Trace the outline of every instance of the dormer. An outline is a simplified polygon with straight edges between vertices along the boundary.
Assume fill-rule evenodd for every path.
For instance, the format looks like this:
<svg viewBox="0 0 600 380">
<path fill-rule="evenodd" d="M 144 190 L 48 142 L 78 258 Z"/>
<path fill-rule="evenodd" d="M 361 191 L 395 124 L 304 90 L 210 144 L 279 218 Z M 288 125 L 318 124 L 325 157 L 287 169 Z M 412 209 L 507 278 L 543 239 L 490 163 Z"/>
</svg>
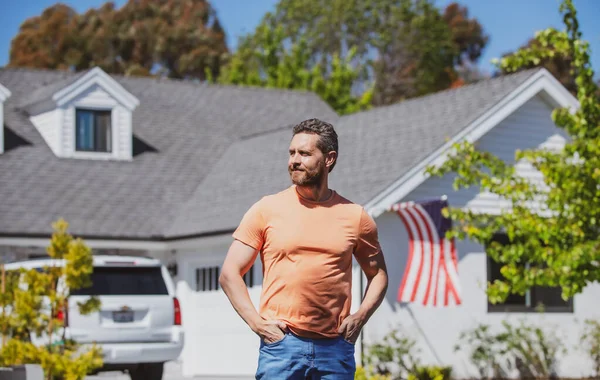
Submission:
<svg viewBox="0 0 600 380">
<path fill-rule="evenodd" d="M 114 160 L 132 160 L 132 113 L 139 104 L 138 99 L 130 93 L 119 83 L 98 67 L 70 78 L 44 86 L 33 92 L 21 108 L 28 112 L 31 121 L 56 156 L 64 158 Z"/>
<path fill-rule="evenodd" d="M 11 96 L 11 92 L 5 87 L 1 84 L 0 85 L 0 153 L 1 155 L 4 151 L 4 104 L 7 99 Z"/>
</svg>

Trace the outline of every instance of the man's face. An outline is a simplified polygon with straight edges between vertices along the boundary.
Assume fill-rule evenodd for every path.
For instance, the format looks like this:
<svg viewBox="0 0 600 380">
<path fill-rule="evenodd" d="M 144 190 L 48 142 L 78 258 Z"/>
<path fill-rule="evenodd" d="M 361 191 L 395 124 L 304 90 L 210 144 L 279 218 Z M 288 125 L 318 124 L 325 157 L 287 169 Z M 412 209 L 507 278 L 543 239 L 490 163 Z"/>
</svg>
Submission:
<svg viewBox="0 0 600 380">
<path fill-rule="evenodd" d="M 292 182 L 298 186 L 315 186 L 321 183 L 327 169 L 325 162 L 325 156 L 317 146 L 318 135 L 310 133 L 298 133 L 292 139 L 289 149 L 288 169 Z"/>
</svg>

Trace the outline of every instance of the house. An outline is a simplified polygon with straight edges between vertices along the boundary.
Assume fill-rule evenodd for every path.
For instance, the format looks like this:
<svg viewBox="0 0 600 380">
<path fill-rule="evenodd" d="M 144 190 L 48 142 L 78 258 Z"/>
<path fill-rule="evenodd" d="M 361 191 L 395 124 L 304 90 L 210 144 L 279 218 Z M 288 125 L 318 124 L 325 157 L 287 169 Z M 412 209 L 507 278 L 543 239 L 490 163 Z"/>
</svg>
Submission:
<svg viewBox="0 0 600 380">
<path fill-rule="evenodd" d="M 250 205 L 264 195 L 290 186 L 285 163 L 292 125 L 306 118 L 317 117 L 335 124 L 340 140 L 340 159 L 331 177 L 331 186 L 347 198 L 363 205 L 376 221 L 390 273 L 390 286 L 386 299 L 364 329 L 355 353 L 359 362 L 364 348 L 398 327 L 415 337 L 425 364 L 453 365 L 456 376 L 476 375 L 466 353 L 454 351 L 460 332 L 484 322 L 498 327 L 503 320 L 524 318 L 549 328 L 556 326 L 570 352 L 560 357 L 559 374 L 575 377 L 589 375 L 593 364 L 577 350 L 583 319 L 600 317 L 600 286 L 591 285 L 568 303 L 556 297 L 556 289 L 542 289 L 499 306 L 489 305 L 484 290 L 486 281 L 498 273 L 492 261 L 486 259 L 485 247 L 466 241 L 457 241 L 458 265 L 462 304 L 446 308 L 430 308 L 415 304 L 399 304 L 395 298 L 407 262 L 408 234 L 397 214 L 389 210 L 394 204 L 446 196 L 450 204 L 490 213 L 499 213 L 503 201 L 474 189 L 453 191 L 451 176 L 431 179 L 424 174 L 425 166 L 442 162 L 452 143 L 466 139 L 512 163 L 516 149 L 547 146 L 560 148 L 567 136 L 553 125 L 550 115 L 555 106 L 577 107 L 577 101 L 544 69 L 530 70 L 343 117 L 310 92 L 244 88 L 108 75 L 98 68 L 76 74 L 42 70 L 0 69 L 0 107 L 3 111 L 3 151 L 0 155 L 0 257 L 7 261 L 44 254 L 53 221 L 63 216 L 70 224 L 70 233 L 82 237 L 97 253 L 147 255 L 159 258 L 169 267 L 177 284 L 187 338 L 181 358 L 184 374 L 201 378 L 252 378 L 256 366 L 258 339 L 239 318 L 219 288 L 217 277 L 236 225 Z M 259 259 L 244 278 L 255 305 L 260 297 L 261 267 Z M 355 264 L 353 310 L 357 307 L 366 283 Z M 530 304 L 536 297 L 544 300 L 549 312 L 536 314 Z M 535 178 L 534 169 L 517 163 L 520 174 Z"/>
</svg>

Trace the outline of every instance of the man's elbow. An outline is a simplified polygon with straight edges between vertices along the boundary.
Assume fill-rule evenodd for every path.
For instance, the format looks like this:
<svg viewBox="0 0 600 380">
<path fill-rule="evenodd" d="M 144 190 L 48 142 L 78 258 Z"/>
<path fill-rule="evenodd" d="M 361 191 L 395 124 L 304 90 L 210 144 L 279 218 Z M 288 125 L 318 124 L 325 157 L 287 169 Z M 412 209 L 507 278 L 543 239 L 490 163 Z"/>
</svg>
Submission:
<svg viewBox="0 0 600 380">
<path fill-rule="evenodd" d="M 221 287 L 221 288 L 226 289 L 231 282 L 232 276 L 232 271 L 227 268 L 224 267 L 221 272 L 218 280 Z"/>
</svg>

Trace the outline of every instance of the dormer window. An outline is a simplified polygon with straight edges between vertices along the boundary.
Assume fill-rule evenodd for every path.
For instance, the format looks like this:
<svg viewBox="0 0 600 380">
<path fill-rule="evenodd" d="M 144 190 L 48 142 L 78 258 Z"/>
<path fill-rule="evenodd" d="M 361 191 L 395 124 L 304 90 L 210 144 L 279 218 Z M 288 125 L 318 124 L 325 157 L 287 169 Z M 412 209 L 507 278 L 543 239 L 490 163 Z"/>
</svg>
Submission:
<svg viewBox="0 0 600 380">
<path fill-rule="evenodd" d="M 130 161 L 133 157 L 133 130 L 132 125 L 133 111 L 139 104 L 139 100 L 129 92 L 118 82 L 99 68 L 95 68 L 83 73 L 79 73 L 62 80 L 48 84 L 33 91 L 19 107 L 28 113 L 31 121 L 56 156 L 64 158 Z"/>
<path fill-rule="evenodd" d="M 81 152 L 104 152 L 108 153 L 112 151 L 112 145 L 111 110 L 98 110 L 76 109 L 76 151 Z"/>
</svg>

